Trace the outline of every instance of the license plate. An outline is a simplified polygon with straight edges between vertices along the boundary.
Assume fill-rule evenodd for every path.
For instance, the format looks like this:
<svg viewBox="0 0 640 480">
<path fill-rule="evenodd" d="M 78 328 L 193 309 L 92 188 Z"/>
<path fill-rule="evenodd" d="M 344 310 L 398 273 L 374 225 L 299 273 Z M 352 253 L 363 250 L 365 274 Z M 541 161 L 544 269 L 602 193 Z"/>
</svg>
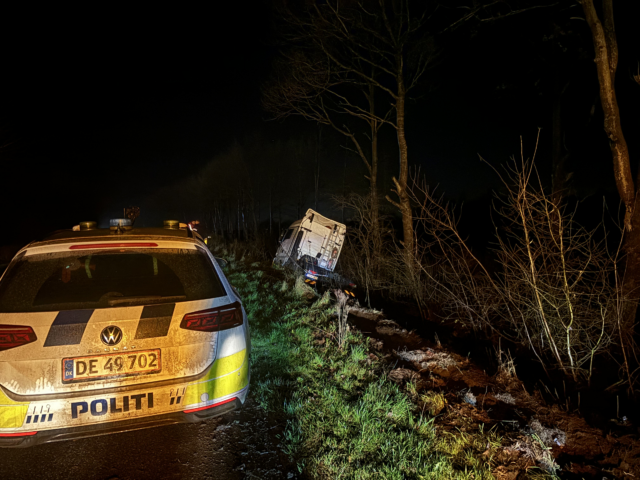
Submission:
<svg viewBox="0 0 640 480">
<path fill-rule="evenodd" d="M 62 373 L 64 382 L 82 381 L 118 377 L 156 373 L 161 371 L 161 360 L 160 349 L 141 351 L 69 358 L 63 358 L 62 363 Z"/>
</svg>

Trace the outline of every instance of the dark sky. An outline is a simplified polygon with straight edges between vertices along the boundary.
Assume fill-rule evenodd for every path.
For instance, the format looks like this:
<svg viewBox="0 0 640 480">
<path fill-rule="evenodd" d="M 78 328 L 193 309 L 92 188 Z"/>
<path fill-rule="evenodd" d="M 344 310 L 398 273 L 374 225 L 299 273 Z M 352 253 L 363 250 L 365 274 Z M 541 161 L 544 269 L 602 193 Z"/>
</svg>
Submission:
<svg viewBox="0 0 640 480">
<path fill-rule="evenodd" d="M 68 223 L 136 203 L 151 190 L 192 172 L 244 132 L 261 123 L 258 86 L 270 63 L 265 38 L 269 28 L 267 8 L 259 1 L 242 2 L 217 2 L 204 8 L 180 8 L 93 6 L 83 9 L 11 12 L 2 16 L 0 126 L 4 126 L 4 136 L 17 140 L 3 160 L 3 215 L 26 231 L 20 240 L 37 231 L 66 227 Z"/>
<path fill-rule="evenodd" d="M 0 20 L 0 140 L 15 142 L 0 155 L 2 172 L 0 244 L 24 243 L 50 230 L 69 227 L 82 220 L 100 220 L 119 215 L 123 206 L 144 204 L 153 195 L 190 195 L 178 187 L 199 174 L 215 158 L 236 142 L 270 142 L 305 132 L 313 137 L 314 127 L 302 120 L 267 122 L 260 106 L 260 83 L 266 78 L 273 55 L 269 1 L 216 2 L 204 7 L 174 6 L 170 8 L 94 5 L 71 9 L 2 10 Z M 472 40 L 449 40 L 442 64 L 426 77 L 427 84 L 408 108 L 408 134 L 411 164 L 420 165 L 431 183 L 455 198 L 467 201 L 486 197 L 498 181 L 495 175 L 478 161 L 478 153 L 496 164 L 519 152 L 520 135 L 532 149 L 538 129 L 542 127 L 540 161 L 544 173 L 549 157 L 552 82 L 555 74 L 570 84 L 563 98 L 569 150 L 579 196 L 615 193 L 610 156 L 603 130 L 591 41 L 585 21 L 569 19 L 583 13 L 568 0 L 560 0 L 569 10 L 557 10 L 557 19 L 544 10 L 478 28 Z M 621 59 L 617 78 L 623 123 L 635 160 L 640 144 L 632 133 L 640 129 L 640 88 L 631 79 L 640 56 L 636 25 L 629 3 L 616 3 Z M 338 138 L 325 134 L 328 171 L 322 182 L 340 182 L 343 159 Z M 386 131 L 384 143 L 381 189 L 386 189 L 397 164 L 393 132 Z M 355 189 L 366 188 L 361 164 L 352 158 L 350 166 Z M 142 212 L 152 218 L 162 218 L 163 212 Z"/>
</svg>

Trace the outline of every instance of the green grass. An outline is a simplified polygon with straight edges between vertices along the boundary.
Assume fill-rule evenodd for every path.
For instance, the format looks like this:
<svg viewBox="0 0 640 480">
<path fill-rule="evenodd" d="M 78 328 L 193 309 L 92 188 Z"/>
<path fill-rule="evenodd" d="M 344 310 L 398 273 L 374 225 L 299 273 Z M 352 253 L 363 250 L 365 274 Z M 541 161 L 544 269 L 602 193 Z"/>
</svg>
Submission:
<svg viewBox="0 0 640 480">
<path fill-rule="evenodd" d="M 336 329 L 334 307 L 328 296 L 317 298 L 293 279 L 282 280 L 285 276 L 257 263 L 230 260 L 226 270 L 228 278 L 241 294 L 252 331 L 251 395 L 265 409 L 281 417 L 286 426 L 282 439 L 285 451 L 297 461 L 299 470 L 311 478 L 342 479 L 475 479 L 492 478 L 490 462 L 482 454 L 490 443 L 500 443 L 495 436 L 481 431 L 452 434 L 437 433 L 432 414 L 443 400 L 434 395 L 429 398 L 437 407 L 420 410 L 411 400 L 411 386 L 408 392 L 386 379 L 384 368 L 378 361 L 368 365 L 368 337 L 349 331 L 344 349 L 338 348 L 334 336 Z"/>
</svg>

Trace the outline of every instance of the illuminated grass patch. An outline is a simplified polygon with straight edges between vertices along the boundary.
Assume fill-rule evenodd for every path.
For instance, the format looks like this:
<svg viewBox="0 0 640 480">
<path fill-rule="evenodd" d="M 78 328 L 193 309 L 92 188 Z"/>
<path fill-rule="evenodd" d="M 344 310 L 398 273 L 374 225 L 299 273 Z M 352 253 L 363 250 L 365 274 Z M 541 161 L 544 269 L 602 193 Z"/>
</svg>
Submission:
<svg viewBox="0 0 640 480">
<path fill-rule="evenodd" d="M 345 347 L 340 350 L 335 340 L 335 324 L 334 307 L 327 296 L 310 300 L 308 293 L 295 288 L 295 279 L 283 280 L 267 274 L 256 264 L 246 266 L 239 262 L 230 262 L 227 274 L 230 281 L 241 293 L 252 331 L 251 395 L 263 408 L 281 416 L 286 425 L 283 440 L 283 449 L 297 460 L 299 469 L 311 478 L 380 479 L 407 479 L 493 478 L 490 459 L 482 455 L 489 443 L 499 443 L 496 438 L 483 432 L 452 434 L 437 434 L 434 425 L 434 417 L 427 411 L 420 410 L 400 387 L 386 379 L 385 367 L 377 361 L 368 362 L 368 338 L 356 332 L 348 332 Z M 433 402 L 440 399 L 433 393 Z"/>
</svg>

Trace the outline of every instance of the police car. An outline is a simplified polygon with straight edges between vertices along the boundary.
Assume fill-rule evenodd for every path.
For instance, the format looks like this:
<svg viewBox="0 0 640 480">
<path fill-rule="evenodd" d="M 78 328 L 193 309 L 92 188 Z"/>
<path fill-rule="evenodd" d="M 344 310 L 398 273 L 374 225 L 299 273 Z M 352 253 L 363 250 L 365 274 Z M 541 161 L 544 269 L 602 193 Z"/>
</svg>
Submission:
<svg viewBox="0 0 640 480">
<path fill-rule="evenodd" d="M 44 240 L 24 247 L 14 258 L 0 279 L 0 446 L 18 447 L 185 422 L 196 422 L 241 407 L 248 393 L 250 341 L 249 328 L 240 299 L 228 282 L 216 260 L 195 232 L 169 220 L 163 228 L 132 228 L 127 219 L 111 221 L 110 229 L 98 229 L 94 222 L 84 222 L 73 230 L 59 231 Z"/>
</svg>

